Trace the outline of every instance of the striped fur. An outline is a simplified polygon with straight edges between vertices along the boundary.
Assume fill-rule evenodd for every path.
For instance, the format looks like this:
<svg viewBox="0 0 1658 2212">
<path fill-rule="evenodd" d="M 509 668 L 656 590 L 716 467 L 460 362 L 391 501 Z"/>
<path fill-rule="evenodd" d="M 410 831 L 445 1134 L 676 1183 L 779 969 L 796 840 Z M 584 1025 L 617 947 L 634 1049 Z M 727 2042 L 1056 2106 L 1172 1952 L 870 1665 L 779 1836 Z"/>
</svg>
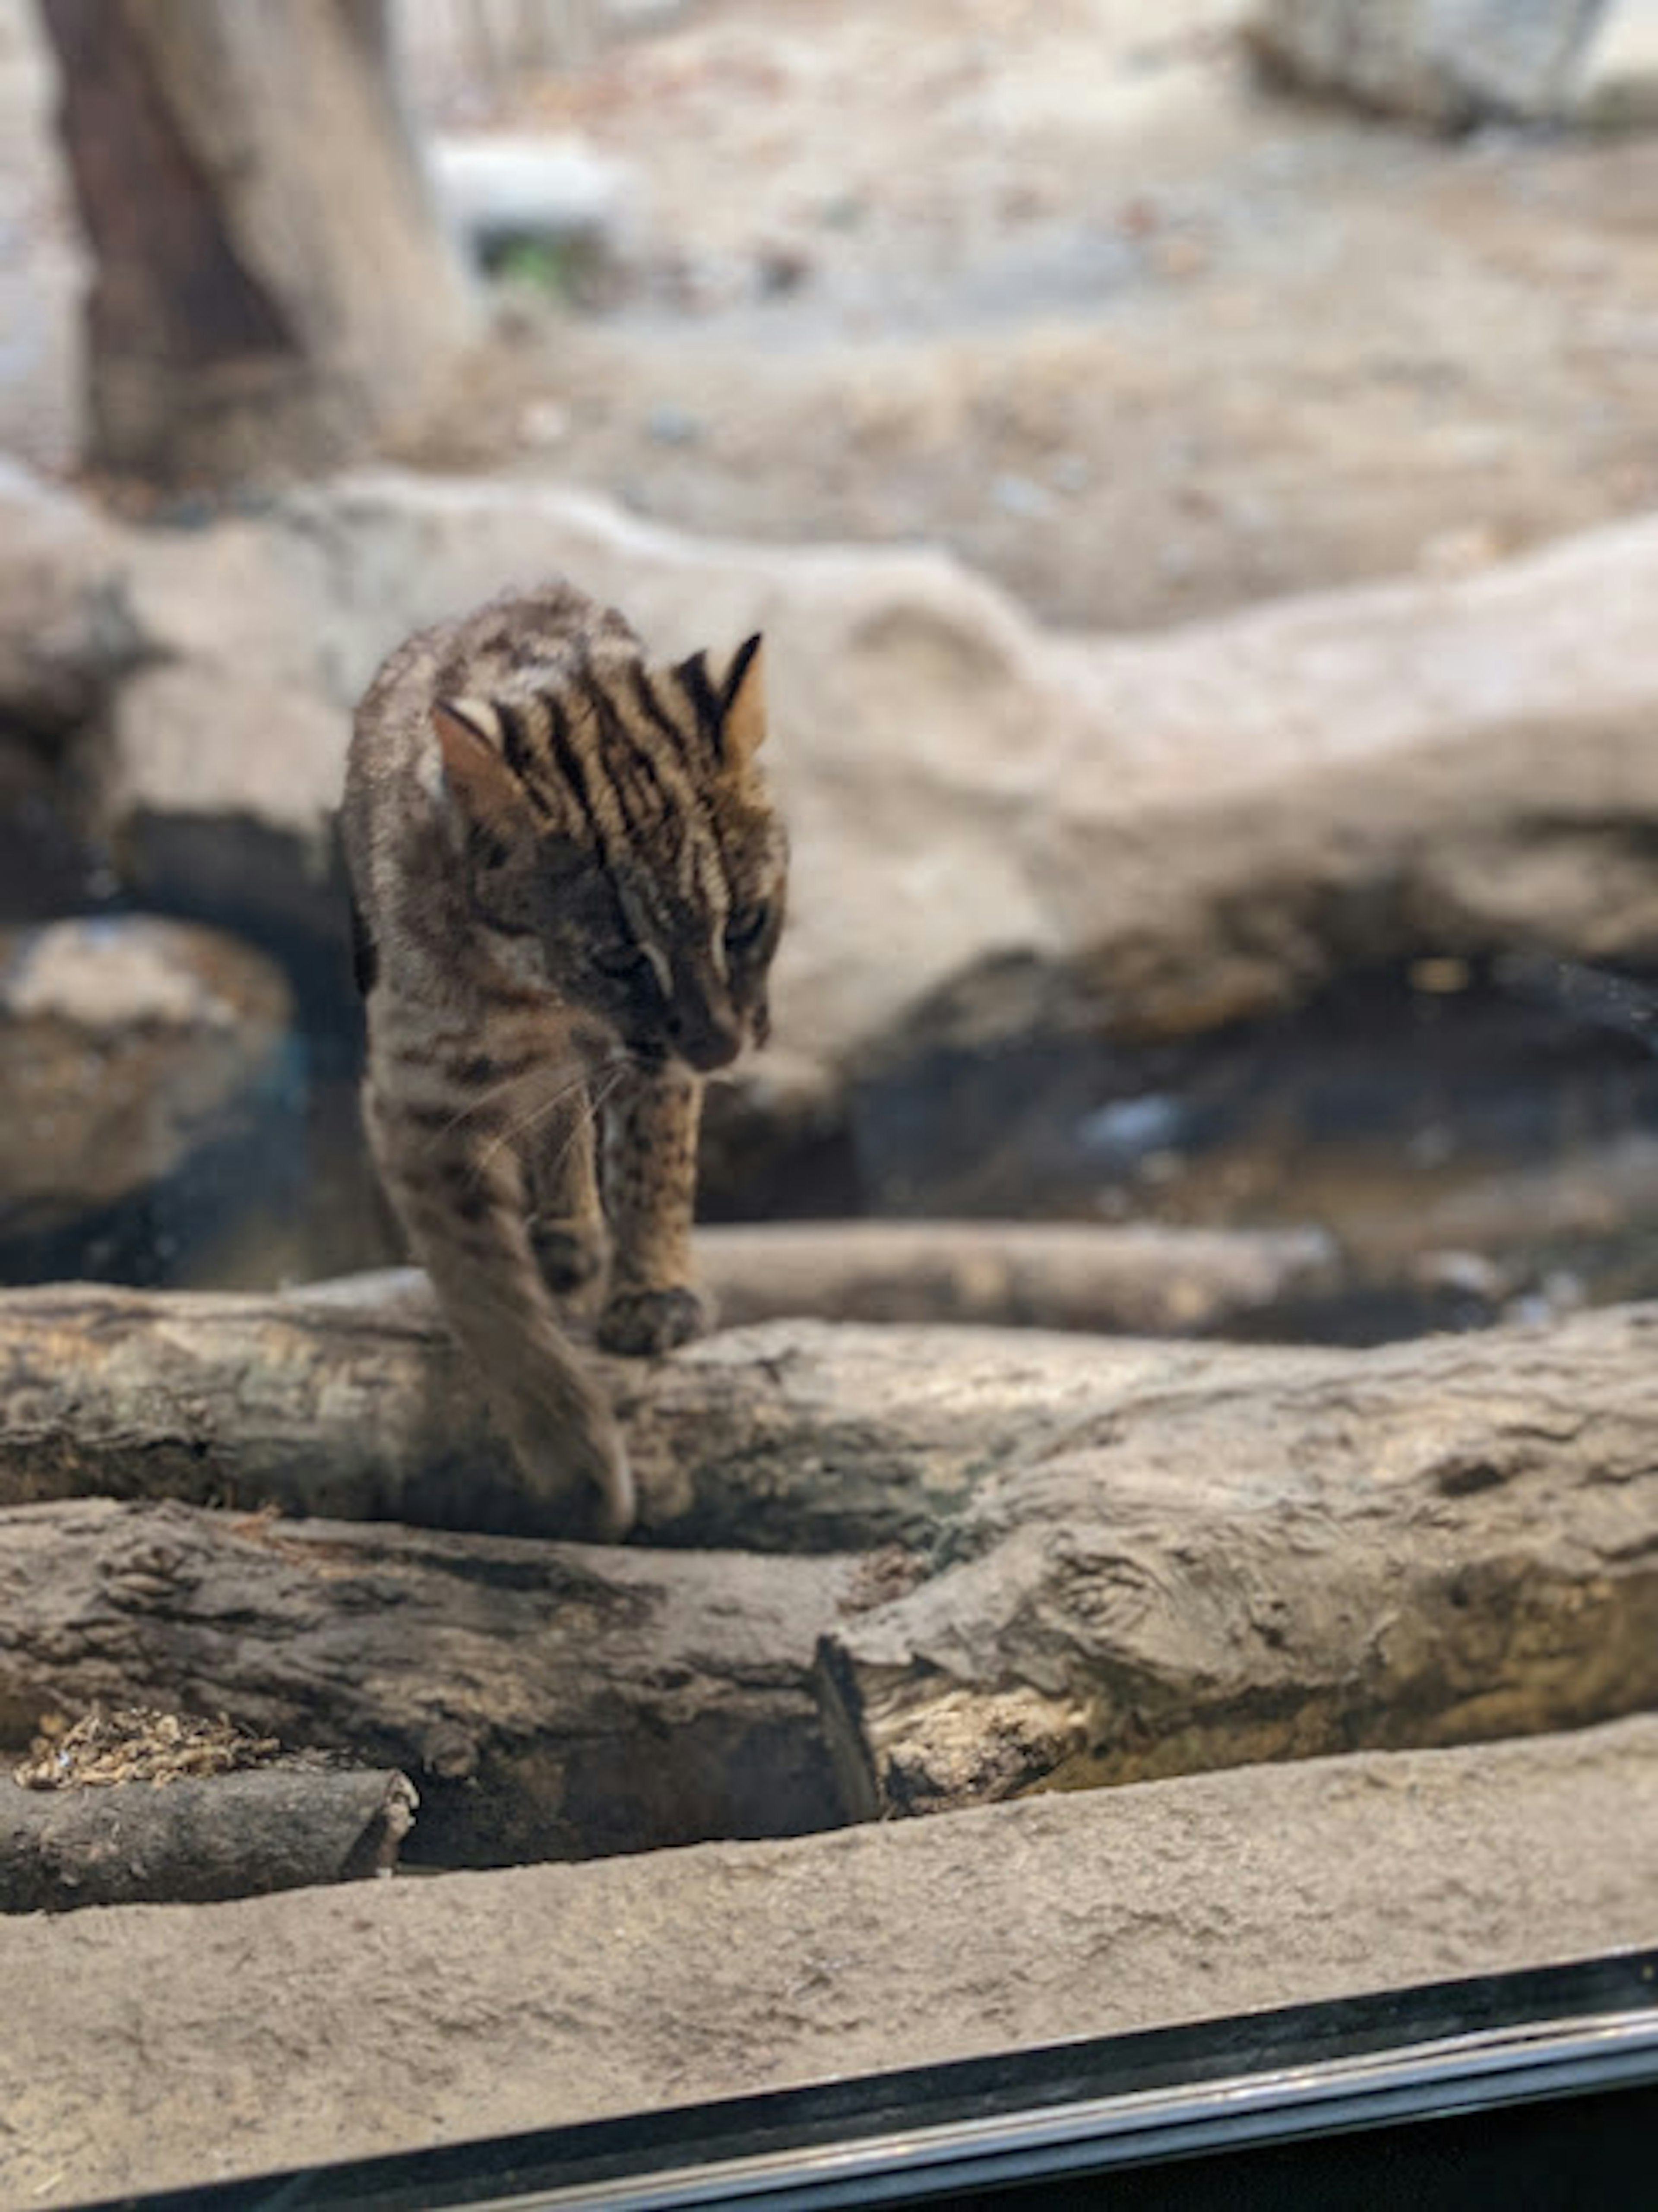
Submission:
<svg viewBox="0 0 1658 2212">
<path fill-rule="evenodd" d="M 357 709 L 342 818 L 354 895 L 354 941 L 369 1021 L 365 1120 L 384 1185 L 514 1449 L 526 1482 L 520 1526 L 617 1538 L 634 1517 L 632 1481 L 610 1409 L 567 1341 L 556 1303 L 608 1271 L 598 1334 L 609 1349 L 642 1355 L 667 1350 L 707 1325 L 689 1270 L 702 1079 L 766 1036 L 768 975 L 783 919 L 786 843 L 754 757 L 765 734 L 761 644 L 657 666 L 622 617 L 557 582 L 416 635 L 387 659 Z"/>
</svg>

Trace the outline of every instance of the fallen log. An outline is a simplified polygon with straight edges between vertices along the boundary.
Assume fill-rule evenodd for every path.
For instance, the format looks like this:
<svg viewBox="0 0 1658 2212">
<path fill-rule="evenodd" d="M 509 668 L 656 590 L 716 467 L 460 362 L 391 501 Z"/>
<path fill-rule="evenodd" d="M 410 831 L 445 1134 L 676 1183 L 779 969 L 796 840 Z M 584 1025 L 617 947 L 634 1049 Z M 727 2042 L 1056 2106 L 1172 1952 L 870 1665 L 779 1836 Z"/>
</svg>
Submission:
<svg viewBox="0 0 1658 2212">
<path fill-rule="evenodd" d="M 42 1506 L 0 1516 L 0 1737 L 66 1674 L 70 1704 L 170 1692 L 182 1682 L 248 1723 L 415 1773 L 481 1777 L 489 1816 L 533 1854 L 819 1825 L 841 1813 L 882 1814 L 1340 1748 L 1442 1744 L 1577 1724 L 1658 1703 L 1658 1308 L 1632 1306 L 1555 1324 L 1353 1352 L 1200 1346 L 993 1332 L 779 1323 L 726 1336 L 623 1377 L 630 1442 L 646 1474 L 646 1528 L 682 1542 L 718 1528 L 757 1547 L 913 1544 L 928 1558 L 897 1563 L 618 1551 L 231 1520 L 152 1507 Z M 295 1325 L 278 1300 L 258 1301 L 253 1354 L 297 1343 L 310 1412 L 309 1451 L 253 1433 L 296 1500 L 337 1480 L 341 1434 L 369 1449 L 376 1408 L 420 1449 L 414 1412 L 442 1357 L 433 1327 L 313 1297 Z M 237 1444 L 233 1371 L 219 1376 L 215 1452 Z M 156 1324 L 182 1359 L 193 1304 L 176 1300 Z M 113 1358 L 131 1323 L 123 1307 L 93 1339 Z M 839 1764 L 838 1789 L 826 1776 L 818 1695 Z M 98 1401 L 88 1391 L 70 1410 L 86 1433 Z M 363 1348 L 392 1345 L 399 1382 Z"/>
<path fill-rule="evenodd" d="M 1333 1242 L 1321 1230 L 1240 1231 L 1173 1229 L 1150 1224 L 1096 1224 L 874 1219 L 711 1226 L 698 1232 L 699 1272 L 727 1327 L 798 1316 L 884 1322 L 956 1323 L 1170 1336 L 1224 1334 L 1246 1322 L 1258 1329 L 1280 1310 L 1332 1291 L 1339 1266 Z"/>
<path fill-rule="evenodd" d="M 1400 1421 L 1455 1429 L 1476 1462 L 1485 1427 L 1532 1405 L 1557 1430 L 1568 1403 L 1585 1454 L 1609 1431 L 1651 1437 L 1658 1382 L 1649 1346 L 1658 1307 L 1596 1312 L 1554 1327 L 1412 1341 L 1371 1351 L 1198 1345 L 1026 1332 L 781 1322 L 722 1334 L 660 1362 L 604 1362 L 641 1481 L 641 1537 L 661 1544 L 819 1553 L 963 1542 L 957 1528 L 985 1488 L 1092 1435 L 1112 1437 L 1119 1471 L 1143 1434 L 1151 1453 L 1166 1452 L 1164 1401 L 1208 1409 L 1202 1449 L 1223 1463 L 1245 1457 L 1272 1498 L 1316 1452 L 1339 1512 L 1342 1484 L 1366 1477 L 1370 1444 Z M 0 1293 L 0 1505 L 76 1496 L 156 1497 L 336 1518 L 456 1528 L 510 1527 L 518 1500 L 513 1473 L 418 1276 L 398 1273 L 276 1296 L 138 1292 L 76 1284 Z M 1316 1415 L 1316 1393 L 1337 1408 L 1362 1396 L 1379 1428 Z M 1152 1493 L 1184 1498 L 1182 1463 L 1150 1478 Z"/>
<path fill-rule="evenodd" d="M 826 1637 L 819 1657 L 828 1725 L 851 1813 L 864 1819 L 975 1805 L 1037 1790 L 1132 1782 L 1223 1765 L 1361 1748 L 1432 1747 L 1567 1728 L 1658 1706 L 1658 1308 L 1601 1310 L 1556 1327 L 1430 1340 L 1356 1354 L 1179 1355 L 977 1486 L 949 1541 L 955 1565 Z"/>
<path fill-rule="evenodd" d="M 86 1494 L 165 1496 L 337 1517 L 558 1535 L 525 1519 L 516 1474 L 416 1272 L 389 1271 L 278 1295 L 142 1292 L 79 1283 L 0 1292 L 0 1504 Z M 853 1223 L 705 1231 L 702 1270 L 727 1320 L 741 1323 L 793 1312 L 1198 1333 L 1315 1290 L 1333 1265 L 1327 1240 L 1315 1231 L 1265 1235 L 989 1224 Z M 924 1497 L 869 1449 L 868 1424 L 853 1401 L 824 1406 L 815 1460 L 844 1470 L 839 1485 L 806 1489 L 766 1449 L 766 1352 L 744 1352 L 733 1369 L 714 1348 L 654 1375 L 616 1363 L 609 1381 L 629 1415 L 647 1531 L 665 1540 L 812 1549 L 928 1538 L 940 1494 L 940 1470 L 929 1462 Z M 801 1443 L 799 1410 L 788 1422 L 789 1442 Z"/>
<path fill-rule="evenodd" d="M 141 1903 L 208 1902 L 361 1879 L 391 1869 L 412 1819 L 416 1795 L 402 1774 L 293 1764 L 156 1784 L 137 1781 L 112 1787 L 35 1790 L 0 1778 L 0 1912 L 65 1911 L 84 1906 Z"/>
<path fill-rule="evenodd" d="M 86 1495 L 174 1498 L 346 1520 L 393 1519 L 420 1526 L 557 1534 L 525 1522 L 516 1474 L 419 1275 L 398 1271 L 283 1294 L 149 1293 L 83 1284 L 0 1292 L 0 1505 Z M 1063 1419 L 1168 1351 L 1072 1336 L 781 1323 L 721 1335 L 662 1362 L 596 1361 L 621 1411 L 641 1493 L 641 1534 L 663 1542 L 809 1553 L 929 1543 L 981 1474 Z"/>
<path fill-rule="evenodd" d="M 138 1704 L 226 1717 L 243 1729 L 409 1773 L 422 1803 L 409 1854 L 434 1863 L 484 1864 L 576 1856 L 726 1836 L 789 1834 L 838 1825 L 842 1809 L 823 1741 L 811 1673 L 814 1647 L 845 1607 L 880 1595 L 880 1579 L 855 1560 L 665 1553 L 228 1515 L 178 1504 L 85 1500 L 0 1510 L 0 1746 L 23 1747 L 46 1711 Z"/>
</svg>

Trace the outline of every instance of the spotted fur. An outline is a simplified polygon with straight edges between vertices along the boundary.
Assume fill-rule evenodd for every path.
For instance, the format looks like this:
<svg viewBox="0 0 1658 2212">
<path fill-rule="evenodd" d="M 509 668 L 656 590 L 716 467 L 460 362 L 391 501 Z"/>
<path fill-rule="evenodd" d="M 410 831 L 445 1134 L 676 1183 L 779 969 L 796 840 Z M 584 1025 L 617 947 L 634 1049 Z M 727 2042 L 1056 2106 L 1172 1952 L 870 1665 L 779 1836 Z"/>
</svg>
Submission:
<svg viewBox="0 0 1658 2212">
<path fill-rule="evenodd" d="M 613 1351 L 643 1355 L 670 1349 L 707 1326 L 689 1263 L 702 1079 L 766 1037 L 768 975 L 784 916 L 786 842 L 755 759 L 765 730 L 762 642 L 752 637 L 722 663 L 706 653 L 655 665 L 623 617 L 559 582 L 417 635 L 390 655 L 359 704 L 342 817 L 354 895 L 354 942 L 369 1024 L 365 1121 L 383 1183 L 514 1449 L 527 1485 L 524 1524 L 620 1537 L 634 1519 L 633 1483 L 610 1408 L 568 1344 L 556 1304 L 608 1271 L 598 1335 Z"/>
</svg>

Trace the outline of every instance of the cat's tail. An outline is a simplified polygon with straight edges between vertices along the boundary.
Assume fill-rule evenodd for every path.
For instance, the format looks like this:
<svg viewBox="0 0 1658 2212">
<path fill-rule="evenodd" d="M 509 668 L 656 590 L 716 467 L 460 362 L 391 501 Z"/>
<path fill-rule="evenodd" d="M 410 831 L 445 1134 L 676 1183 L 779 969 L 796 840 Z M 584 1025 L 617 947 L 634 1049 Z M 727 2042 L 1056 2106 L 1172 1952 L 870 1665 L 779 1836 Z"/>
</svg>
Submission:
<svg viewBox="0 0 1658 2212">
<path fill-rule="evenodd" d="M 522 1168 L 511 1146 L 482 1144 L 475 1133 L 421 1109 L 382 1103 L 370 1085 L 365 1097 L 365 1121 L 384 1186 L 435 1290 L 441 1310 L 511 1444 L 525 1481 L 521 1510 L 511 1516 L 516 1531 L 613 1541 L 625 1536 L 635 1519 L 635 1486 L 621 1434 L 610 1405 L 568 1342 L 532 1247 L 526 1221 Z"/>
</svg>

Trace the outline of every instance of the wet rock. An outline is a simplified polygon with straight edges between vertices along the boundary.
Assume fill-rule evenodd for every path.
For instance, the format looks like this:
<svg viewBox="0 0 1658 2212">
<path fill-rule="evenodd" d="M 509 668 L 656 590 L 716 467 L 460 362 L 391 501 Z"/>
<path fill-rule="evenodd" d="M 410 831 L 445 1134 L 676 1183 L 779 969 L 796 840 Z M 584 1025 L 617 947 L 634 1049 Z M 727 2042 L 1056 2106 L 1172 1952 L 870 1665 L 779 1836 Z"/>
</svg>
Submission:
<svg viewBox="0 0 1658 2212">
<path fill-rule="evenodd" d="M 1598 978 L 1628 1009 L 1586 1004 L 1583 973 L 1558 962 L 1444 960 L 1341 981 L 1295 1012 L 1182 1037 L 1117 1042 L 1074 1019 L 1051 991 L 1027 1032 L 996 1037 L 985 1026 L 999 994 L 1035 990 L 1029 975 L 986 973 L 980 989 L 946 992 L 855 1070 L 849 1093 L 849 1138 L 868 1203 L 882 1212 L 1038 1215 L 1247 1228 L 1323 1221 L 1340 1237 L 1341 1277 L 1272 1317 L 1272 1329 L 1363 1342 L 1430 1328 L 1478 1327 L 1539 1297 L 1552 1310 L 1561 1268 L 1577 1268 L 1599 1297 L 1652 1296 L 1658 1283 L 1658 1062 L 1650 1039 L 1658 989 L 1637 979 Z"/>
<path fill-rule="evenodd" d="M 1272 69 L 1313 90 L 1337 93 L 1362 105 L 1441 127 L 1459 128 L 1487 118 L 1549 120 L 1570 110 L 1582 47 L 1603 11 L 1604 0 L 1258 0 L 1250 27 L 1251 41 Z"/>
<path fill-rule="evenodd" d="M 281 975 L 260 953 L 212 932 L 180 923 L 131 916 L 64 921 L 38 928 L 0 930 L 0 1273 L 13 1282 L 57 1271 L 68 1250 L 101 1273 L 140 1280 L 186 1270 L 191 1255 L 232 1227 L 240 1210 L 294 1172 L 300 1073 L 289 991 Z"/>
</svg>

